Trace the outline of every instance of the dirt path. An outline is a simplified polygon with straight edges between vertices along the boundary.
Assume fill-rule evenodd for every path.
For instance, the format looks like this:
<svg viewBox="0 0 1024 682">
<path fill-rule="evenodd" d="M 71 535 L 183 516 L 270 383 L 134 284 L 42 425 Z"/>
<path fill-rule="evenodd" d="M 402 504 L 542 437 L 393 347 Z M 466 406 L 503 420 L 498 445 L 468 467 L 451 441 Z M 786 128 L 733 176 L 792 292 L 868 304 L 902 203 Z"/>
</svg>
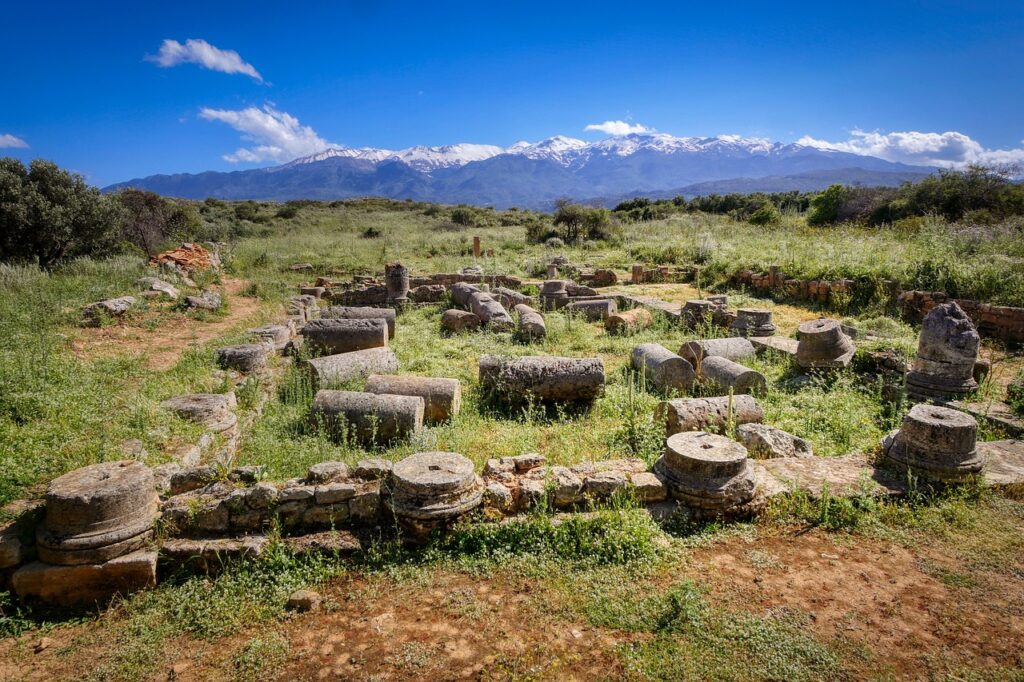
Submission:
<svg viewBox="0 0 1024 682">
<path fill-rule="evenodd" d="M 248 283 L 242 279 L 224 278 L 222 285 L 210 287 L 225 296 L 228 303 L 228 312 L 222 317 L 214 317 L 209 320 L 200 320 L 173 309 L 171 302 L 152 303 L 149 312 L 127 322 L 100 328 L 81 328 L 71 343 L 72 351 L 81 359 L 92 359 L 122 355 L 133 357 L 144 357 L 145 367 L 155 371 L 165 371 L 174 365 L 186 349 L 206 343 L 246 324 L 259 324 L 261 305 L 260 299 L 240 295 Z"/>
</svg>

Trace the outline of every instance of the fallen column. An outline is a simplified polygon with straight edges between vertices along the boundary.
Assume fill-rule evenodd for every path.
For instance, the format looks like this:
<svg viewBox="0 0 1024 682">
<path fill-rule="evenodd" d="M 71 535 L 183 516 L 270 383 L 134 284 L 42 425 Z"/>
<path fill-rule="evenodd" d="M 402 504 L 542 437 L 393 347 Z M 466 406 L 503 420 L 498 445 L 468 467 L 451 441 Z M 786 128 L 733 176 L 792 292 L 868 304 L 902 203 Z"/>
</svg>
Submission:
<svg viewBox="0 0 1024 682">
<path fill-rule="evenodd" d="M 279 352 L 283 352 L 291 339 L 291 331 L 287 325 L 265 325 L 265 326 L 248 330 L 249 334 L 255 339 L 264 344 L 271 350 Z"/>
<path fill-rule="evenodd" d="M 665 347 L 655 343 L 648 343 L 634 347 L 631 356 L 631 362 L 633 369 L 643 374 L 648 382 L 660 391 L 676 390 L 681 392 L 688 391 L 693 385 L 695 378 L 693 367 L 681 357 L 673 353 Z"/>
<path fill-rule="evenodd" d="M 375 374 L 368 377 L 365 389 L 368 393 L 422 397 L 425 403 L 424 418 L 427 422 L 440 423 L 450 419 L 458 414 L 461 406 L 461 386 L 459 380 L 447 378 L 433 378 L 412 376 L 380 375 Z"/>
<path fill-rule="evenodd" d="M 514 324 L 506 309 L 488 293 L 476 292 L 470 296 L 470 309 L 481 321 L 485 325 L 489 328 L 496 331 L 509 331 L 514 328 Z"/>
<path fill-rule="evenodd" d="M 515 306 L 515 311 L 518 316 L 518 333 L 521 338 L 530 339 L 542 339 L 546 337 L 546 325 L 544 317 L 537 311 L 528 305 L 524 304 L 519 304 Z"/>
<path fill-rule="evenodd" d="M 890 465 L 933 481 L 954 483 L 964 481 L 972 475 L 980 473 L 984 463 L 976 448 L 977 423 L 974 417 L 954 409 L 934 405 L 918 404 L 912 407 L 898 430 L 883 441 L 883 450 Z"/>
<path fill-rule="evenodd" d="M 609 315 L 605 321 L 605 330 L 611 333 L 631 333 L 649 327 L 653 322 L 653 318 L 650 312 L 646 308 L 639 307 L 629 310 L 616 312 Z"/>
<path fill-rule="evenodd" d="M 379 308 L 364 306 L 331 306 L 321 311 L 321 318 L 328 319 L 385 319 L 387 326 L 389 339 L 393 339 L 395 335 L 396 317 L 396 310 L 392 308 Z"/>
<path fill-rule="evenodd" d="M 223 369 L 231 369 L 245 373 L 249 373 L 265 369 L 267 365 L 267 346 L 262 344 L 242 344 L 217 349 L 217 363 Z"/>
<path fill-rule="evenodd" d="M 735 425 L 763 422 L 764 412 L 754 397 L 746 394 L 738 395 L 707 398 L 695 398 L 673 399 L 660 403 L 655 411 L 655 421 L 665 423 L 667 435 L 688 431 L 709 430 L 724 431 L 730 422 Z"/>
<path fill-rule="evenodd" d="M 507 308 L 513 308 L 517 305 L 522 304 L 530 305 L 532 301 L 531 297 L 506 287 L 497 287 L 492 291 L 492 296 Z"/>
<path fill-rule="evenodd" d="M 702 383 L 709 384 L 724 394 L 731 390 L 735 394 L 761 394 L 765 392 L 767 384 L 765 377 L 761 373 L 746 367 L 726 358 L 717 356 L 709 356 L 699 362 L 696 369 L 698 378 Z"/>
<path fill-rule="evenodd" d="M 449 332 L 455 333 L 478 328 L 481 323 L 479 318 L 471 312 L 457 309 L 449 309 L 442 314 L 441 321 L 441 328 Z"/>
<path fill-rule="evenodd" d="M 550 402 L 590 402 L 602 394 L 605 382 L 604 362 L 599 358 L 572 358 L 541 356 L 530 356 L 514 358 L 486 355 L 479 360 L 479 380 L 484 394 L 505 402 L 520 403 L 532 399 Z"/>
<path fill-rule="evenodd" d="M 701 340 L 684 343 L 678 354 L 695 367 L 706 357 L 713 356 L 722 357 L 734 361 L 755 356 L 756 350 L 752 343 L 745 338 L 737 337 L 722 338 Z"/>
<path fill-rule="evenodd" d="M 374 348 L 364 350 L 325 356 L 309 359 L 305 364 L 309 369 L 315 389 L 349 381 L 375 374 L 387 374 L 397 372 L 399 367 L 398 359 L 390 348 Z"/>
<path fill-rule="evenodd" d="M 388 343 L 388 327 L 383 317 L 378 319 L 319 319 L 310 321 L 303 327 L 301 332 L 307 343 L 322 354 L 337 354 L 379 347 L 386 347 Z"/>
<path fill-rule="evenodd" d="M 457 282 L 452 285 L 450 290 L 452 302 L 456 305 L 463 308 L 468 308 L 470 304 L 470 299 L 473 294 L 481 291 L 478 287 L 462 282 Z"/>
<path fill-rule="evenodd" d="M 608 316 L 617 312 L 617 306 L 614 300 L 610 299 L 597 299 L 595 300 L 576 300 L 569 303 L 564 307 L 566 311 L 572 313 L 580 313 L 588 321 L 601 321 L 606 320 Z"/>
<path fill-rule="evenodd" d="M 318 390 L 310 410 L 310 419 L 315 424 L 327 426 L 343 439 L 352 438 L 361 444 L 386 443 L 406 438 L 422 430 L 425 406 L 423 398 L 417 396 L 383 395 L 361 392 L 333 390 Z"/>
</svg>

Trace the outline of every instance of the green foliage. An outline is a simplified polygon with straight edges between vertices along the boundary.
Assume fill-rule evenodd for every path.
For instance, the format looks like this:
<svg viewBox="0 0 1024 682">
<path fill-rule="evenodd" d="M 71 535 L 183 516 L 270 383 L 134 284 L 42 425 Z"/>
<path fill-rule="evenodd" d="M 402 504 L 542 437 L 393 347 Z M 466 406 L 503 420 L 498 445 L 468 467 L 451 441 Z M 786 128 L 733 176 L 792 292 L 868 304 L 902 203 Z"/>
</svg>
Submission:
<svg viewBox="0 0 1024 682">
<path fill-rule="evenodd" d="M 122 229 L 123 238 L 150 255 L 155 255 L 168 240 L 187 241 L 193 239 L 200 227 L 200 216 L 193 206 L 187 203 L 173 202 L 151 192 L 128 188 L 114 196 L 124 209 L 124 217 Z"/>
<path fill-rule="evenodd" d="M 584 240 L 607 240 L 613 237 L 614 231 L 610 213 L 607 209 L 587 207 L 564 200 L 559 200 L 553 218 L 553 222 L 561 239 L 567 244 L 576 244 Z"/>
<path fill-rule="evenodd" d="M 849 194 L 849 190 L 845 185 L 833 184 L 812 199 L 807 217 L 807 224 L 814 226 L 832 224 L 838 221 L 840 209 Z"/>
<path fill-rule="evenodd" d="M 74 257 L 108 252 L 113 249 L 120 234 L 122 216 L 119 204 L 87 184 L 82 176 L 61 169 L 51 162 L 39 159 L 33 161 L 27 169 L 19 160 L 4 157 L 0 162 L 0 261 L 35 261 L 45 268 Z"/>
<path fill-rule="evenodd" d="M 476 214 L 471 208 L 464 206 L 459 206 L 452 210 L 451 217 L 451 221 L 457 225 L 468 226 L 476 226 Z"/>
<path fill-rule="evenodd" d="M 766 203 L 754 211 L 747 219 L 751 224 L 761 226 L 767 226 L 776 225 L 781 222 L 781 215 L 778 209 L 772 203 Z"/>
<path fill-rule="evenodd" d="M 1024 415 L 1024 368 L 1018 374 L 1015 380 L 1008 385 L 1007 390 L 1007 402 L 1017 415 Z"/>
</svg>

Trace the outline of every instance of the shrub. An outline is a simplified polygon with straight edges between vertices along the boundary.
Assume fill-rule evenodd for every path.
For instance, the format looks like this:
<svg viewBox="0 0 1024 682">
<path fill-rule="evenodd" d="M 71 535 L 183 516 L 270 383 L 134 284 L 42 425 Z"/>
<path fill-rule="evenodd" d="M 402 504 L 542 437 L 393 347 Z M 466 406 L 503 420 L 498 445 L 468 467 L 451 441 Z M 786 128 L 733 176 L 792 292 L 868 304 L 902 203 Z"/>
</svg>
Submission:
<svg viewBox="0 0 1024 682">
<path fill-rule="evenodd" d="M 275 216 L 278 218 L 287 219 L 291 219 L 297 216 L 299 211 L 299 207 L 291 204 L 286 204 L 277 210 Z"/>
<path fill-rule="evenodd" d="M 248 201 L 244 202 L 238 203 L 234 206 L 235 217 L 240 220 L 245 220 L 255 222 L 259 214 L 259 208 L 255 201 Z"/>
<path fill-rule="evenodd" d="M 544 243 L 546 247 L 553 249 L 557 249 L 564 248 L 565 245 L 563 240 L 558 237 L 551 237 L 546 239 Z"/>
<path fill-rule="evenodd" d="M 777 225 L 781 220 L 781 214 L 777 208 L 771 203 L 765 203 L 751 214 L 747 219 L 751 224 L 762 226 Z"/>
<path fill-rule="evenodd" d="M 193 238 L 200 226 L 200 219 L 194 207 L 190 204 L 174 203 L 152 192 L 128 188 L 115 195 L 124 210 L 124 218 L 122 233 L 124 239 L 152 255 L 158 252 L 162 244 L 170 240 L 188 240 Z"/>
<path fill-rule="evenodd" d="M 560 200 L 557 205 L 553 221 L 563 241 L 568 244 L 575 244 L 582 239 L 607 240 L 612 236 L 612 224 L 610 212 L 603 208 L 593 208 L 571 203 L 566 200 Z"/>
<path fill-rule="evenodd" d="M 451 219 L 452 222 L 458 225 L 469 226 L 476 226 L 476 216 L 472 209 L 460 206 L 452 210 Z"/>
<path fill-rule="evenodd" d="M 807 217 L 807 224 L 814 226 L 820 226 L 837 222 L 840 209 L 847 197 L 848 188 L 839 184 L 833 184 L 811 200 L 810 211 Z"/>
<path fill-rule="evenodd" d="M 44 268 L 66 259 L 106 252 L 113 249 L 121 233 L 123 214 L 120 204 L 87 184 L 82 176 L 61 169 L 54 163 L 40 159 L 34 160 L 27 169 L 19 160 L 4 157 L 0 162 L 0 261 L 35 260 Z"/>
</svg>

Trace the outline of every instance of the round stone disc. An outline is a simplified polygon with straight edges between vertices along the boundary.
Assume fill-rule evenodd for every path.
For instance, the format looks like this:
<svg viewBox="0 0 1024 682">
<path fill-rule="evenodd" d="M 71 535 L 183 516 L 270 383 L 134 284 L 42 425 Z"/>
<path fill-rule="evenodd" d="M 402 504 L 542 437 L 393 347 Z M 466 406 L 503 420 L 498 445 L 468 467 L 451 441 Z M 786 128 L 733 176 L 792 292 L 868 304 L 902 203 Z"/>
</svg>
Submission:
<svg viewBox="0 0 1024 682">
<path fill-rule="evenodd" d="M 422 496 L 426 496 L 449 493 L 471 487 L 476 480 L 474 465 L 469 459 L 458 453 L 435 451 L 414 454 L 395 464 L 392 473 L 395 492 Z"/>
<path fill-rule="evenodd" d="M 47 489 L 45 526 L 52 533 L 59 536 L 96 535 L 126 527 L 146 527 L 153 520 L 157 495 L 152 470 L 137 461 L 119 461 L 100 463 L 75 470 L 53 480 Z"/>
<path fill-rule="evenodd" d="M 688 477 L 727 478 L 740 473 L 744 468 L 748 454 L 744 446 L 726 437 L 701 431 L 679 432 L 667 438 L 665 452 L 665 465 L 671 470 Z"/>
</svg>

